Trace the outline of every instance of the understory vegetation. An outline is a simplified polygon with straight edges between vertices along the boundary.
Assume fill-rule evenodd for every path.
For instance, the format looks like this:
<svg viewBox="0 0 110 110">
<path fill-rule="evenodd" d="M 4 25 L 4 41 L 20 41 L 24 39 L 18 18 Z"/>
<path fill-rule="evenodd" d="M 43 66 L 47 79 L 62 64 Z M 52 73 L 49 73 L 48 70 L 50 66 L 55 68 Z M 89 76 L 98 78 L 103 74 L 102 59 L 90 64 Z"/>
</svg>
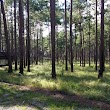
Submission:
<svg viewBox="0 0 110 110">
<path fill-rule="evenodd" d="M 56 80 L 52 79 L 51 78 L 51 65 L 49 61 L 48 63 L 40 64 L 36 66 L 34 65 L 31 66 L 31 72 L 24 71 L 24 75 L 19 74 L 19 72 L 17 71 L 15 71 L 11 74 L 7 73 L 7 69 L 6 67 L 2 68 L 0 68 L 0 80 L 1 84 L 0 85 L 1 89 L 0 90 L 0 94 L 1 96 L 6 93 L 11 93 L 10 99 L 11 98 L 16 98 L 13 96 L 16 96 L 18 94 L 22 94 L 22 91 L 17 91 L 16 89 L 16 85 L 13 89 L 12 87 L 11 89 L 4 85 L 2 85 L 2 82 L 5 82 L 11 84 L 19 85 L 23 85 L 27 87 L 30 87 L 34 89 L 36 88 L 50 90 L 54 91 L 57 90 L 64 92 L 66 94 L 74 94 L 85 97 L 88 99 L 100 101 L 110 104 L 110 79 L 109 81 L 110 76 L 109 72 L 110 70 L 108 66 L 104 74 L 104 78 L 99 80 L 97 78 L 97 73 L 98 72 L 94 71 L 94 66 L 89 67 L 89 66 L 84 67 L 80 67 L 79 64 L 75 64 L 74 69 L 75 67 L 75 69 L 74 73 L 64 71 L 63 69 L 63 65 L 62 64 L 58 64 L 56 68 L 57 78 Z M 24 91 L 23 94 L 24 94 L 22 98 L 19 100 L 28 102 L 28 99 L 31 103 L 31 99 L 32 99 L 35 97 L 39 98 L 40 100 L 49 104 L 49 108 L 57 110 L 58 108 L 63 110 L 63 107 L 65 110 L 69 109 L 71 110 L 72 108 L 70 107 L 73 107 L 73 109 L 78 106 L 77 104 L 59 101 L 59 102 L 56 101 L 50 97 L 44 96 L 43 94 L 35 93 L 37 94 L 32 94 L 32 91 Z M 19 102 L 18 99 L 15 101 Z"/>
</svg>

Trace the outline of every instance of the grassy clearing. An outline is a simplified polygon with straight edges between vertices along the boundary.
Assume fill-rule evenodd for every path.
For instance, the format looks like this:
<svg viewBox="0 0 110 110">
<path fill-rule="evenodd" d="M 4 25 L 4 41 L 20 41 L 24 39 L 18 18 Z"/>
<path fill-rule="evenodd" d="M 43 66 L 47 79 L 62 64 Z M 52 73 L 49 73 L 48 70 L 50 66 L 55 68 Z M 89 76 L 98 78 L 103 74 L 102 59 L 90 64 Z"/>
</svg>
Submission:
<svg viewBox="0 0 110 110">
<path fill-rule="evenodd" d="M 94 71 L 94 67 L 93 66 L 91 67 L 85 66 L 87 67 L 80 67 L 78 64 L 74 66 L 74 71 L 73 73 L 64 71 L 64 64 L 62 67 L 62 64 L 57 65 L 56 74 L 57 72 L 57 80 L 55 80 L 51 79 L 51 65 L 48 63 L 44 63 L 44 65 L 39 64 L 41 65 L 35 66 L 36 65 L 31 66 L 31 71 L 30 73 L 25 71 L 23 76 L 19 76 L 19 72 L 18 71 L 14 71 L 13 74 L 9 74 L 5 71 L 7 71 L 7 68 L 1 68 L 0 71 L 0 81 L 3 82 L 7 82 L 20 85 L 25 85 L 38 88 L 44 88 L 54 90 L 59 90 L 72 93 L 83 96 L 89 99 L 95 99 L 93 100 L 103 101 L 110 104 L 110 70 L 107 66 L 107 68 L 104 74 L 104 78 L 102 80 L 98 80 L 97 77 L 97 72 Z M 67 107 L 67 110 L 71 109 L 69 108 L 70 106 L 74 108 L 74 103 L 72 106 L 70 103 L 70 105 L 63 103 L 58 102 L 58 106 L 56 101 L 52 101 L 52 104 L 50 100 L 46 101 L 50 103 L 51 104 L 50 109 L 55 108 L 56 110 L 56 107 L 63 109 L 62 106 Z M 62 105 L 63 104 L 65 105 Z"/>
<path fill-rule="evenodd" d="M 81 110 L 79 109 L 84 110 L 82 109 L 87 110 L 97 110 L 99 109 L 90 108 L 82 106 L 76 103 L 71 103 L 59 100 L 56 100 L 49 96 L 44 95 L 40 93 L 33 93 L 32 91 L 26 90 L 28 91 L 24 90 L 16 90 L 16 86 L 12 86 L 12 87 L 9 85 L 0 83 L 0 108 L 5 107 L 9 109 L 14 110 L 13 108 L 17 108 L 17 110 L 19 109 L 20 110 L 25 110 L 29 109 L 30 110 Z"/>
</svg>

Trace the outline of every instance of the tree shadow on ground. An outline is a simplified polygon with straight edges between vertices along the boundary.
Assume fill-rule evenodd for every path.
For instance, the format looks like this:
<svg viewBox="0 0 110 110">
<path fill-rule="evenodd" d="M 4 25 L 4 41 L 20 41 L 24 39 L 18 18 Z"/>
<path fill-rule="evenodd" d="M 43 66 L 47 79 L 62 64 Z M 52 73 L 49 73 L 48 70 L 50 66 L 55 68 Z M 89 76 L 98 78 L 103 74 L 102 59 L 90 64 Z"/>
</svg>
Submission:
<svg viewBox="0 0 110 110">
<path fill-rule="evenodd" d="M 1 86 L 0 84 L 0 107 L 9 107 L 7 108 L 18 106 L 22 107 L 22 106 L 34 108 L 29 110 L 31 110 L 35 109 L 36 110 L 36 109 L 41 110 L 50 110 L 48 109 L 53 108 L 53 110 L 54 110 L 54 107 L 58 107 L 55 109 L 61 108 L 61 109 L 65 108 L 63 109 L 70 108 L 70 109 L 74 108 L 76 109 L 81 107 L 81 106 L 82 105 L 78 105 L 77 103 L 70 102 L 72 103 L 68 102 L 66 102 L 62 100 L 63 101 L 54 99 L 52 97 L 44 95 L 44 94 L 36 92 L 36 93 L 30 90 L 16 90 L 16 88 L 14 87 L 9 86 L 11 85 L 6 86 L 8 85 L 3 86 L 3 85 Z M 86 107 L 82 107 L 83 108 L 84 108 Z M 20 110 L 22 110 L 21 108 Z"/>
<path fill-rule="evenodd" d="M 76 66 L 75 70 L 77 71 L 73 72 L 73 73 L 68 72 L 70 73 L 65 72 L 63 76 L 60 72 L 57 75 L 57 80 L 52 80 L 51 78 L 51 74 L 48 73 L 47 75 L 45 72 L 45 70 L 40 72 L 37 71 L 39 70 L 35 70 L 31 71 L 35 73 L 31 74 L 26 74 L 22 76 L 20 76 L 17 74 L 9 74 L 5 71 L 4 70 L 0 70 L 0 81 L 4 82 L 8 82 L 9 83 L 21 85 L 25 84 L 24 82 L 28 82 L 26 84 L 27 84 L 31 83 L 27 81 L 35 79 L 35 87 L 37 87 L 37 85 L 41 85 L 41 83 L 40 81 L 44 80 L 48 82 L 48 81 L 53 82 L 59 85 L 61 91 L 73 93 L 77 93 L 86 96 L 88 98 L 102 101 L 106 102 L 110 104 L 110 87 L 107 85 L 110 85 L 110 79 L 109 81 L 110 75 L 105 73 L 106 75 L 102 80 L 98 81 L 97 76 L 97 74 L 91 72 L 95 72 L 93 68 L 86 67 L 84 68 L 77 68 Z M 75 72 L 83 72 L 84 75 L 77 75 L 77 73 Z M 36 80 L 40 79 L 39 80 L 39 81 Z M 86 73 L 84 73 L 85 72 L 86 70 Z"/>
</svg>

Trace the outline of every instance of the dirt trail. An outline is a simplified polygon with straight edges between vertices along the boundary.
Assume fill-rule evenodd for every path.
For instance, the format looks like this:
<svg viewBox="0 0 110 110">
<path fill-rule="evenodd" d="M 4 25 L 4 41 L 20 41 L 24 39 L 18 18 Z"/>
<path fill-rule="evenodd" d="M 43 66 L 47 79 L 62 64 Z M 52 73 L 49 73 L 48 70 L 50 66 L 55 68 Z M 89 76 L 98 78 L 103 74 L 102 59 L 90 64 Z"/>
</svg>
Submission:
<svg viewBox="0 0 110 110">
<path fill-rule="evenodd" d="M 10 86 L 10 87 L 14 87 L 12 86 L 16 87 L 17 90 L 21 90 L 24 91 L 22 90 L 27 91 L 25 90 L 30 91 L 32 91 L 34 93 L 41 93 L 47 96 L 51 96 L 53 98 L 57 100 L 61 100 L 69 102 L 76 102 L 80 104 L 81 105 L 83 105 L 89 107 L 94 107 L 98 108 L 102 110 L 110 110 L 110 104 L 108 104 L 104 102 L 93 100 L 88 99 L 81 96 L 75 94 L 71 94 L 60 91 L 54 91 L 47 89 L 43 89 L 33 88 L 25 86 L 16 85 L 7 83 L 4 83 Z"/>
<path fill-rule="evenodd" d="M 46 95 L 50 96 L 58 100 L 63 100 L 69 102 L 76 102 L 80 104 L 81 105 L 83 105 L 89 107 L 93 107 L 100 108 L 102 110 L 110 110 L 110 104 L 108 104 L 104 102 L 93 100 L 88 99 L 81 96 L 79 96 L 75 94 L 71 94 L 65 93 L 61 91 L 54 91 L 42 89 L 35 89 L 32 91 L 42 93 Z"/>
</svg>

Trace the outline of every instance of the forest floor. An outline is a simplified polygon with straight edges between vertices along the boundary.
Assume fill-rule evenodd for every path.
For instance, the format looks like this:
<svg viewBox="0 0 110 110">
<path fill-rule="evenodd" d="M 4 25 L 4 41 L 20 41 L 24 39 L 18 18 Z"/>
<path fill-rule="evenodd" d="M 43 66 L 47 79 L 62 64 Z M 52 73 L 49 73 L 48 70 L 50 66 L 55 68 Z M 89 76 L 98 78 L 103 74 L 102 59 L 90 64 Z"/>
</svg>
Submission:
<svg viewBox="0 0 110 110">
<path fill-rule="evenodd" d="M 90 67 L 86 66 L 85 68 L 75 65 L 74 68 L 75 69 L 73 73 L 69 72 L 66 72 L 62 69 L 64 68 L 60 63 L 57 67 L 57 79 L 52 81 L 51 76 L 51 67 L 49 63 L 45 63 L 44 65 L 40 65 L 36 66 L 34 64 L 31 68 L 31 72 L 29 74 L 25 69 L 24 75 L 19 75 L 19 71 L 13 71 L 12 75 L 7 73 L 7 68 L 0 68 L 0 110 L 110 110 L 110 79 L 109 68 L 107 67 L 105 74 L 104 72 L 104 77 L 102 80 L 98 80 L 97 77 L 97 72 L 94 71 L 94 67 Z"/>
</svg>

